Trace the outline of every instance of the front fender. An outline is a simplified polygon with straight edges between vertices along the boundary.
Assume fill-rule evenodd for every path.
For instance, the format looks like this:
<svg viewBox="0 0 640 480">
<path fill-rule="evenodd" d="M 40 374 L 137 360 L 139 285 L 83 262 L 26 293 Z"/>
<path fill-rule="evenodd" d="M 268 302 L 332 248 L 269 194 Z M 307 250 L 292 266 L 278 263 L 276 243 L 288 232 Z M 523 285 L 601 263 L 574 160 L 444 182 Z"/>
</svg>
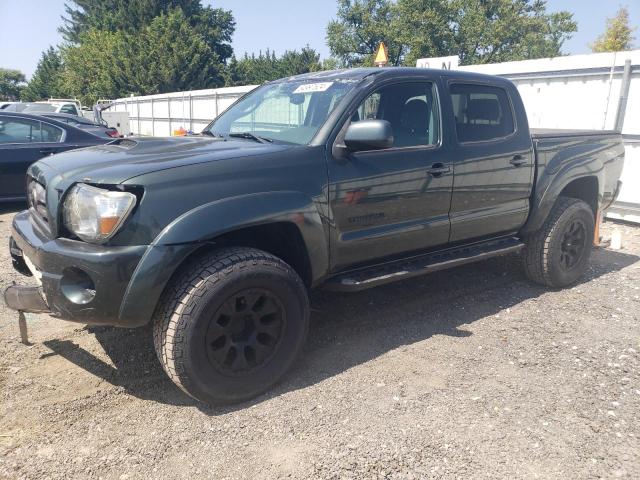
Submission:
<svg viewBox="0 0 640 480">
<path fill-rule="evenodd" d="M 329 252 L 322 219 L 315 202 L 308 196 L 300 192 L 285 191 L 251 194 L 228 198 L 208 203 L 187 212 L 177 218 L 161 231 L 140 261 L 131 279 L 120 310 L 120 319 L 131 325 L 143 325 L 150 320 L 156 305 L 167 283 L 180 264 L 192 253 L 203 245 L 211 242 L 221 235 L 243 228 L 278 222 L 288 222 L 297 226 L 306 247 L 314 280 L 325 275 L 329 264 Z"/>
</svg>

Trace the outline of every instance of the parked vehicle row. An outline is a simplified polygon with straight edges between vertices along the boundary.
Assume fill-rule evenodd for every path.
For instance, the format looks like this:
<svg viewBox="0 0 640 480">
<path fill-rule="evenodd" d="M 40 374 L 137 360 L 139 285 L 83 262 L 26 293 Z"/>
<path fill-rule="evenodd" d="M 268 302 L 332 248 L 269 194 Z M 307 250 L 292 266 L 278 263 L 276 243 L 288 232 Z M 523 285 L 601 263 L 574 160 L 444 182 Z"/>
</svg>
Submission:
<svg viewBox="0 0 640 480">
<path fill-rule="evenodd" d="M 238 100 L 197 137 L 125 139 L 41 160 L 28 169 L 29 209 L 14 217 L 10 252 L 17 271 L 37 278 L 39 287 L 11 286 L 5 292 L 6 305 L 17 310 L 39 312 L 82 323 L 136 327 L 152 323 L 156 352 L 168 376 L 188 394 L 209 404 L 246 400 L 268 389 L 295 363 L 310 325 L 308 291 L 316 287 L 351 292 L 503 254 L 521 252 L 527 277 L 552 289 L 572 285 L 586 272 L 600 214 L 616 199 L 625 151 L 619 131 L 530 131 L 523 103 L 515 86 L 506 79 L 458 71 L 392 68 L 318 72 L 267 83 Z M 34 138 L 61 138 L 61 133 L 42 122 Z"/>
<path fill-rule="evenodd" d="M 76 101 L 67 101 L 61 100 L 57 101 L 49 100 L 50 101 L 28 102 L 12 102 L 2 107 L 2 110 L 19 113 L 41 113 L 45 112 L 52 113 L 64 113 L 79 116 L 81 109 L 80 104 Z"/>
</svg>

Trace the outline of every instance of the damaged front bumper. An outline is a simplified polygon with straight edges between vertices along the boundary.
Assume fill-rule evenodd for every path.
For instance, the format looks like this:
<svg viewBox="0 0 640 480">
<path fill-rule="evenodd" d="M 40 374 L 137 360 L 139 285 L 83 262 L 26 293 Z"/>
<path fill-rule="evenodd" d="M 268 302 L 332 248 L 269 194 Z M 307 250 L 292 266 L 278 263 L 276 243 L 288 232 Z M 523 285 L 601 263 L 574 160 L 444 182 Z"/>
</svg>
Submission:
<svg viewBox="0 0 640 480">
<path fill-rule="evenodd" d="M 50 239 L 27 210 L 14 216 L 10 244 L 10 251 L 14 268 L 24 275 L 36 277 L 38 287 L 12 285 L 6 289 L 4 295 L 7 306 L 15 310 L 33 313 L 48 313 L 57 318 L 88 324 L 131 326 L 120 318 L 119 311 L 135 269 L 146 250 L 147 246 L 116 246 L 94 245 L 64 238 Z"/>
</svg>

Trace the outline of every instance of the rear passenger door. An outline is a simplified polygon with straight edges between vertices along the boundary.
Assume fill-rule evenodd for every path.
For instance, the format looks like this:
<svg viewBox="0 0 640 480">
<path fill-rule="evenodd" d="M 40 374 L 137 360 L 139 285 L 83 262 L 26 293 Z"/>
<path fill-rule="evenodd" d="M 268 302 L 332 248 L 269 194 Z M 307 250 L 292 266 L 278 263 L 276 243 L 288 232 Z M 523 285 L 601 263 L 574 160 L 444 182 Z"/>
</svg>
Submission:
<svg viewBox="0 0 640 480">
<path fill-rule="evenodd" d="M 453 81 L 448 83 L 457 140 L 454 157 L 454 185 L 450 212 L 451 226 L 451 242 L 463 241 L 472 239 L 516 232 L 526 222 L 532 185 L 534 164 L 532 144 L 522 104 L 516 104 L 518 111 L 514 106 L 514 101 L 521 102 L 514 88 L 511 96 L 508 89 L 486 84 Z"/>
<path fill-rule="evenodd" d="M 65 131 L 57 126 L 27 118 L 15 117 L 8 115 L 0 115 L 0 198 L 8 199 L 13 198 L 22 198 L 26 196 L 26 180 L 25 175 L 28 168 L 31 164 L 44 157 L 64 150 L 69 147 L 62 143 L 65 136 Z"/>
</svg>

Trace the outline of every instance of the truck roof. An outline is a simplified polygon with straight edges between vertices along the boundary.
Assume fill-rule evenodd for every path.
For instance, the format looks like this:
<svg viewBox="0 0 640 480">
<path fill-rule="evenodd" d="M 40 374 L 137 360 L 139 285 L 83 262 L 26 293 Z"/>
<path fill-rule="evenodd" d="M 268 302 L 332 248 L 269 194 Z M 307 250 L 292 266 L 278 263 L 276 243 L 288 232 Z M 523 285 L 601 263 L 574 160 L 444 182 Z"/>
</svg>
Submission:
<svg viewBox="0 0 640 480">
<path fill-rule="evenodd" d="M 458 79 L 499 82 L 510 83 L 508 79 L 496 76 L 458 70 L 434 69 L 410 67 L 387 67 L 383 68 L 371 67 L 362 67 L 357 68 L 312 72 L 298 75 L 277 80 L 275 82 L 289 81 L 294 80 L 327 80 L 350 79 L 362 79 L 369 76 L 392 77 L 402 77 L 433 78 L 434 76 L 449 77 L 454 77 Z"/>
</svg>

